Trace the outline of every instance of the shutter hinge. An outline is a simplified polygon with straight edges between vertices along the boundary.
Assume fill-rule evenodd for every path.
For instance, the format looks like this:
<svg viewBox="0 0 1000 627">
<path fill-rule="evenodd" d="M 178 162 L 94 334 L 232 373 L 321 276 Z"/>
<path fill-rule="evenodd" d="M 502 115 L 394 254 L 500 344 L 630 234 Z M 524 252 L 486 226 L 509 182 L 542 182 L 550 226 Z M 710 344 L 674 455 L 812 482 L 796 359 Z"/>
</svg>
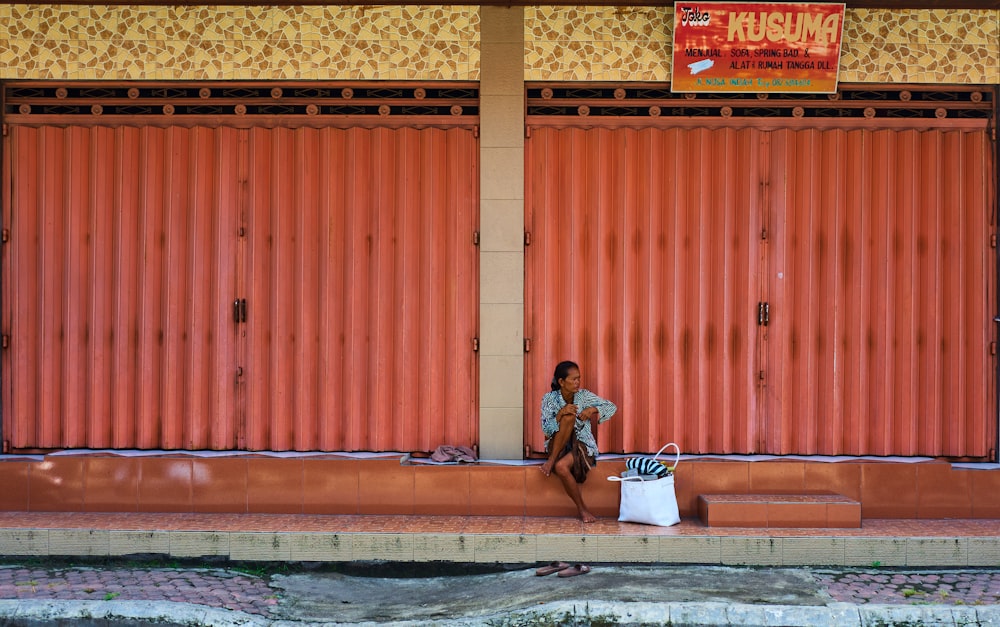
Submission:
<svg viewBox="0 0 1000 627">
<path fill-rule="evenodd" d="M 531 347 L 531 338 L 524 338 L 524 342 L 523 343 L 524 347 L 523 349 L 525 353 L 530 353 Z"/>
<path fill-rule="evenodd" d="M 768 233 L 766 228 L 762 228 L 761 233 L 761 240 L 765 240 L 765 242 L 768 238 Z"/>
<path fill-rule="evenodd" d="M 479 246 L 480 242 L 480 233 L 477 229 L 473 234 L 473 245 L 475 246 Z"/>
<path fill-rule="evenodd" d="M 991 234 L 990 239 L 990 246 L 995 249 L 997 246 L 997 235 L 995 234 Z"/>
<path fill-rule="evenodd" d="M 3 454 L 9 454 L 10 450 L 10 445 L 9 440 L 4 439 L 2 445 L 2 450 Z"/>
<path fill-rule="evenodd" d="M 531 242 L 531 235 L 530 231 L 525 231 L 524 234 L 524 245 L 526 246 L 530 246 Z"/>
<path fill-rule="evenodd" d="M 3 334 L 0 338 L 0 348 L 5 349 L 9 347 L 10 341 L 10 336 L 7 334 Z"/>
<path fill-rule="evenodd" d="M 529 126 L 525 126 L 525 138 L 530 138 L 531 136 L 531 129 Z"/>
<path fill-rule="evenodd" d="M 997 344 L 995 341 L 990 343 L 989 350 L 989 354 L 995 356 L 997 352 Z"/>
<path fill-rule="evenodd" d="M 758 380 L 761 385 L 763 385 L 765 381 L 765 372 L 764 370 L 760 370 L 758 374 Z"/>
<path fill-rule="evenodd" d="M 479 125 L 475 125 L 473 128 L 473 134 L 474 138 L 479 138 L 480 129 Z"/>
<path fill-rule="evenodd" d="M 472 346 L 473 352 L 478 352 L 479 350 L 479 338 L 475 336 L 472 340 Z"/>
<path fill-rule="evenodd" d="M 10 229 L 5 228 L 0 231 L 0 242 L 5 243 L 9 242 L 10 234 Z"/>
<path fill-rule="evenodd" d="M 2 123 L 2 134 L 5 138 L 7 136 L 9 131 L 8 124 L 4 123 L 3 125 Z"/>
</svg>

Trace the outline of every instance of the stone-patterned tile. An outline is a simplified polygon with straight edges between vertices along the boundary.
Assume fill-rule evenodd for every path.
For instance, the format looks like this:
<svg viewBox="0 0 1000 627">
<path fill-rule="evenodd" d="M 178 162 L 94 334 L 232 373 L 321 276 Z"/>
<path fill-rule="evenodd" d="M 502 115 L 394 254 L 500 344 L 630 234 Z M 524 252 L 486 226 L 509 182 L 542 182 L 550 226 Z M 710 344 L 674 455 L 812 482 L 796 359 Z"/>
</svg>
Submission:
<svg viewBox="0 0 1000 627">
<path fill-rule="evenodd" d="M 919 26 L 916 32 L 917 39 L 923 43 L 978 45 L 996 45 L 998 34 L 996 18 L 986 11 L 963 11 L 932 9 L 916 11 Z"/>
<path fill-rule="evenodd" d="M 67 38 L 85 41 L 101 40 L 106 41 L 114 37 L 118 32 L 120 13 L 117 7 L 109 5 L 81 5 L 72 7 L 72 12 L 67 17 L 67 27 L 70 31 Z"/>
<path fill-rule="evenodd" d="M 258 39 L 262 40 L 267 38 L 272 32 L 276 8 L 272 6 L 241 6 L 228 8 L 233 14 L 234 37 L 235 41 Z"/>
<path fill-rule="evenodd" d="M 162 29 L 164 39 L 188 41 L 197 44 L 206 39 L 233 39 L 235 32 L 235 22 L 231 19 L 222 20 L 229 13 L 223 8 L 200 6 L 192 6 L 175 5 L 166 7 L 166 20 Z"/>
<path fill-rule="evenodd" d="M 674 12 L 672 7 L 662 6 L 654 7 L 619 7 L 606 27 L 608 33 L 607 38 L 613 41 L 632 41 L 655 42 L 662 44 L 669 43 L 673 38 L 672 30 L 673 26 Z"/>
<path fill-rule="evenodd" d="M 128 41 L 138 41 L 163 40 L 167 39 L 168 21 L 168 7 L 162 6 L 141 6 L 137 5 L 116 7 L 117 16 L 116 31 Z"/>
<path fill-rule="evenodd" d="M 156 78 L 160 80 L 175 80 L 187 77 L 196 70 L 191 61 L 198 49 L 197 45 L 187 40 L 168 40 L 163 42 L 163 47 L 156 50 Z"/>
<path fill-rule="evenodd" d="M 298 77 L 303 63 L 307 63 L 311 66 L 310 55 L 306 55 L 306 50 L 301 42 L 278 39 L 270 39 L 271 50 L 270 65 L 271 71 L 267 78 L 272 79 L 293 79 Z"/>
<path fill-rule="evenodd" d="M 324 39 L 324 21 L 328 37 L 333 36 L 333 32 L 340 30 L 342 26 L 350 23 L 351 7 L 324 7 L 280 6 L 273 9 L 270 33 L 266 36 L 270 39 L 278 39 L 291 42 L 304 41 L 319 41 Z"/>
<path fill-rule="evenodd" d="M 270 76 L 272 52 L 270 42 L 248 40 L 236 42 L 232 45 L 232 79 L 265 79 Z"/>
<path fill-rule="evenodd" d="M 78 45 L 76 79 L 110 79 L 114 80 L 147 78 L 157 71 L 155 42 L 133 41 L 124 41 L 120 35 L 116 35 L 111 41 L 91 40 L 81 41 Z"/>
<path fill-rule="evenodd" d="M 27 18 L 33 27 L 32 35 L 49 40 L 64 40 L 79 39 L 75 34 L 79 28 L 79 20 L 75 12 L 71 7 L 59 5 L 30 5 L 27 9 L 28 14 Z"/>
<path fill-rule="evenodd" d="M 44 40 L 39 42 L 34 40 L 8 40 L 0 50 L 0 78 L 69 79 L 75 77 L 78 64 L 76 60 L 77 54 L 78 42 L 70 41 Z"/>
<path fill-rule="evenodd" d="M 62 78 L 251 79 L 313 78 L 318 79 L 384 79 L 465 80 L 478 76 L 478 41 L 479 15 L 477 7 L 405 6 L 367 7 L 309 6 L 266 7 L 63 5 L 5 5 L 6 40 L 27 54 L 21 55 L 5 46 L 1 68 L 3 78 Z M 79 60 L 72 56 L 72 42 L 84 42 Z M 326 43 L 326 56 L 303 42 Z M 27 49 L 20 41 L 31 41 L 37 48 Z"/>
<path fill-rule="evenodd" d="M 191 50 L 193 57 L 193 65 L 198 68 L 200 73 L 207 80 L 230 80 L 235 78 L 235 63 L 232 48 L 225 42 L 210 40 L 201 40 L 197 48 Z"/>
<path fill-rule="evenodd" d="M 473 18 L 473 12 L 478 19 L 478 7 L 464 6 L 466 7 L 432 7 L 433 12 L 429 23 L 424 34 L 424 38 L 439 41 L 464 42 L 478 40 L 479 34 L 479 20 Z"/>
<path fill-rule="evenodd" d="M 477 80 L 480 72 L 479 11 L 476 6 L 290 6 L 280 7 L 81 5 L 3 5 L 0 14 L 0 78 L 67 79 L 105 78 L 220 79 Z M 997 83 L 1000 78 L 1000 18 L 996 9 L 979 11 L 850 9 L 846 13 L 840 79 L 845 82 Z M 528 80 L 623 81 L 669 81 L 672 7 L 541 6 L 525 8 L 525 76 Z"/>
</svg>

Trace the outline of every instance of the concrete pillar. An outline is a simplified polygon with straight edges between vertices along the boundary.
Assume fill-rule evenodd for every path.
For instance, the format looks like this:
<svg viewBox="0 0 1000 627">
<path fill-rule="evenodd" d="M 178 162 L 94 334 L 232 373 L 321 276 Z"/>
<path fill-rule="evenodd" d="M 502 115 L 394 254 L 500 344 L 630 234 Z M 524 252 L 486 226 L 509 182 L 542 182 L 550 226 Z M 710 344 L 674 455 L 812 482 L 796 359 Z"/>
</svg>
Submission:
<svg viewBox="0 0 1000 627">
<path fill-rule="evenodd" d="M 524 305 L 524 7 L 481 6 L 480 85 L 480 329 L 479 371 L 480 457 L 487 459 L 519 459 L 523 457 L 524 358 L 523 349 Z"/>
</svg>

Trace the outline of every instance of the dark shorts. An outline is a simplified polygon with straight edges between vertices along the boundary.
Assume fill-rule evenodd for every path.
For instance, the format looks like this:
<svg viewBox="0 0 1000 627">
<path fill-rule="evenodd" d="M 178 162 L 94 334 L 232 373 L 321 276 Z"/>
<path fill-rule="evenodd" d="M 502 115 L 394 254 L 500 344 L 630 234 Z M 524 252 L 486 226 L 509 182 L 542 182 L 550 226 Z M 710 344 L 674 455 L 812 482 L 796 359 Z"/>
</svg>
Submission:
<svg viewBox="0 0 1000 627">
<path fill-rule="evenodd" d="M 560 457 L 572 453 L 572 447 L 574 443 L 573 438 L 564 448 Z M 586 458 L 588 462 L 591 466 L 596 466 L 597 462 L 596 456 L 591 455 L 587 455 Z"/>
</svg>

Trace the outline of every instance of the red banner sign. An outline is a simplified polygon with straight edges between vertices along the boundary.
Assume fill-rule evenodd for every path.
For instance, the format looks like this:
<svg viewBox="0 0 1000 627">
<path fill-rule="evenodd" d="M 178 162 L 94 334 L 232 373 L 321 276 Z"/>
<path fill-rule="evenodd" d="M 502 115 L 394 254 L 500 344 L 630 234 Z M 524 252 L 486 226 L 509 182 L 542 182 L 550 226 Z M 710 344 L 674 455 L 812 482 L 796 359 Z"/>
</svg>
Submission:
<svg viewBox="0 0 1000 627">
<path fill-rule="evenodd" d="M 676 2 L 675 7 L 671 91 L 676 92 L 759 93 L 799 92 L 804 93 L 835 93 L 837 88 L 845 4 L 780 3 Z"/>
</svg>

